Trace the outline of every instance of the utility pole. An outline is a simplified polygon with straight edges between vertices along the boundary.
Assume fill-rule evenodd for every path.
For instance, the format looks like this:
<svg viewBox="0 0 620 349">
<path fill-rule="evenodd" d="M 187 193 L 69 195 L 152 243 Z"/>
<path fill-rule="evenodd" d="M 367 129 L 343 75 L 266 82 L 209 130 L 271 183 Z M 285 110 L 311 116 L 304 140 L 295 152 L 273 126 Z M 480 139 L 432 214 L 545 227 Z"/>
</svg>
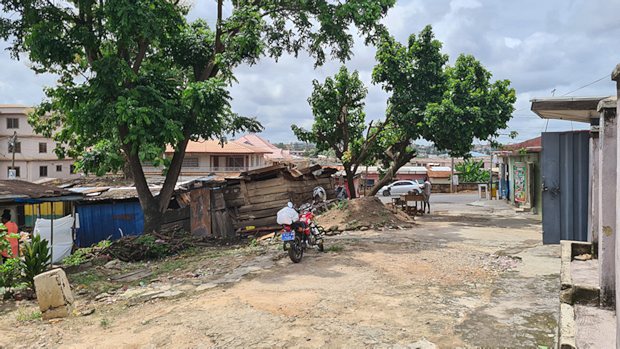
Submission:
<svg viewBox="0 0 620 349">
<path fill-rule="evenodd" d="M 15 155 L 16 151 L 17 135 L 16 131 L 14 131 L 14 135 L 11 138 L 10 144 L 12 151 L 12 159 L 11 172 L 12 170 L 14 175 L 12 179 L 15 179 L 16 175 L 15 164 Z"/>
<path fill-rule="evenodd" d="M 454 193 L 454 159 L 452 156 L 451 161 L 451 169 L 450 186 L 450 193 Z"/>
</svg>

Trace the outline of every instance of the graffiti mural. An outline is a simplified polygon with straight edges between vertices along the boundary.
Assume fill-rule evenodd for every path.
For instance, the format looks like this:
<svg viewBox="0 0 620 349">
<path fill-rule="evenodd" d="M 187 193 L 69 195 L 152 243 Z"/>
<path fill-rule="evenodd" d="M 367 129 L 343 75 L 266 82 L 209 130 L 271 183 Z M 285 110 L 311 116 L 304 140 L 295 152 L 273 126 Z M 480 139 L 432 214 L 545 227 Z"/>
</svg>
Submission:
<svg viewBox="0 0 620 349">
<path fill-rule="evenodd" d="M 527 167 L 525 163 L 519 162 L 514 163 L 514 187 L 515 185 L 514 198 L 515 202 L 525 203 L 527 200 Z"/>
</svg>

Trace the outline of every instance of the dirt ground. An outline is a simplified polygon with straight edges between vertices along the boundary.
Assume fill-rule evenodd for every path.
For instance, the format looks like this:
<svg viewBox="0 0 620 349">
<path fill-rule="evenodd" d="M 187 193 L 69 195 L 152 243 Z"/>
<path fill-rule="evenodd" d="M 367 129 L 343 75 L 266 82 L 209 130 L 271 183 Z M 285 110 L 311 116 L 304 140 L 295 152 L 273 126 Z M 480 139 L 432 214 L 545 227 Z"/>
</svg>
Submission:
<svg viewBox="0 0 620 349">
<path fill-rule="evenodd" d="M 78 310 L 95 309 L 94 313 L 54 322 L 24 319 L 23 314 L 35 306 L 28 303 L 9 306 L 5 303 L 0 320 L 0 347 L 13 348 L 157 348 L 161 347 L 184 348 L 321 348 L 475 348 L 479 347 L 542 348 L 554 346 L 559 299 L 559 246 L 542 246 L 540 223 L 530 214 L 517 213 L 502 202 L 476 202 L 473 195 L 435 195 L 432 214 L 416 219 L 416 225 L 411 229 L 353 231 L 326 238 L 327 254 L 309 250 L 300 264 L 292 264 L 277 243 L 233 249 L 209 255 L 199 254 L 178 262 L 175 277 L 163 273 L 148 282 L 109 291 L 97 300 L 78 296 Z"/>
</svg>

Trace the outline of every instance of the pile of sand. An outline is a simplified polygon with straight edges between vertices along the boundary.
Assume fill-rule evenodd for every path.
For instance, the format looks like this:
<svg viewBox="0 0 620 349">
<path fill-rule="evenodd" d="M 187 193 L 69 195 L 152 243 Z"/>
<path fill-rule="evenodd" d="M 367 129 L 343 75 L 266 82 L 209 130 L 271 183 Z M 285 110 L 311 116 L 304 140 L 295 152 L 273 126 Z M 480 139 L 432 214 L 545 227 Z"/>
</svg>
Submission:
<svg viewBox="0 0 620 349">
<path fill-rule="evenodd" d="M 394 211 L 388 206 L 384 205 L 378 197 L 364 197 L 346 201 L 342 201 L 336 206 L 317 217 L 317 222 L 326 229 L 343 231 L 344 230 L 353 230 L 366 228 L 371 229 L 383 227 L 388 227 L 411 226 L 413 220 L 403 212 L 398 210 Z"/>
</svg>

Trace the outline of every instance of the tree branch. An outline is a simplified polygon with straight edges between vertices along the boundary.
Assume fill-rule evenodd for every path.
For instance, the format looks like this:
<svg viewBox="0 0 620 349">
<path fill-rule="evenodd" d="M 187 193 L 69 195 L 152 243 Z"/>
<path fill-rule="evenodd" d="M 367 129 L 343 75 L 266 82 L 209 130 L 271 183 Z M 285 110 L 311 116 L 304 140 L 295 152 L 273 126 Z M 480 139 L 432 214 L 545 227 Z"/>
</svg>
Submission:
<svg viewBox="0 0 620 349">
<path fill-rule="evenodd" d="M 185 138 L 178 144 L 172 159 L 161 191 L 160 191 L 158 199 L 159 203 L 159 211 L 162 213 L 166 211 L 175 188 L 178 177 L 181 171 L 187 145 L 189 141 L 189 135 L 185 133 Z"/>
<path fill-rule="evenodd" d="M 142 63 L 145 57 L 148 46 L 148 42 L 144 39 L 140 39 L 138 45 L 138 53 L 134 62 L 132 69 L 135 74 L 138 74 L 139 71 Z"/>
</svg>

